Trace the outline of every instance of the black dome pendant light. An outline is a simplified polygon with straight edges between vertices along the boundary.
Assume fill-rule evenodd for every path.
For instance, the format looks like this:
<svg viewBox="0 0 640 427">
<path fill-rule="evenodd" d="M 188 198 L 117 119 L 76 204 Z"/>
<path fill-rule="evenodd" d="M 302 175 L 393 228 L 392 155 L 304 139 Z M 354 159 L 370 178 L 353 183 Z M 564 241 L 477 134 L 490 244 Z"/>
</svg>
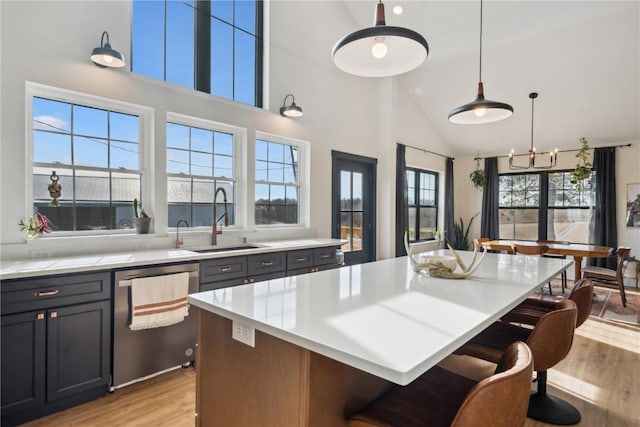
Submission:
<svg viewBox="0 0 640 427">
<path fill-rule="evenodd" d="M 337 42 L 332 51 L 332 55 L 335 65 L 344 72 L 357 76 L 368 77 L 387 77 L 402 74 L 416 68 L 426 60 L 429 50 L 426 39 L 415 31 L 405 28 L 386 25 L 384 4 L 380 0 L 376 7 L 375 20 L 374 26 L 356 31 L 345 36 Z"/>
<path fill-rule="evenodd" d="M 450 112 L 448 118 L 451 123 L 460 124 L 481 124 L 494 122 L 508 118 L 513 114 L 513 107 L 508 104 L 485 99 L 482 78 L 482 28 L 483 2 L 480 0 L 480 45 L 479 68 L 479 78 L 477 98 L 473 101 L 456 108 Z"/>
</svg>

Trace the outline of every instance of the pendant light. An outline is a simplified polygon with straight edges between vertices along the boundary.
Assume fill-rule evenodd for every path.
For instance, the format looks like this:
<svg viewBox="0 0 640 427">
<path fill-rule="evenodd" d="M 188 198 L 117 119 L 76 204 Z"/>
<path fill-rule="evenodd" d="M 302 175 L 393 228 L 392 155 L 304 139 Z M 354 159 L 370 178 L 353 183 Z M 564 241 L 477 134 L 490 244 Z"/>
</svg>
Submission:
<svg viewBox="0 0 640 427">
<path fill-rule="evenodd" d="M 515 156 L 523 156 L 521 155 L 515 155 L 515 150 L 512 149 L 509 155 L 509 167 L 511 170 L 534 169 L 551 169 L 556 165 L 558 149 L 548 152 L 549 164 L 542 166 L 536 164 L 536 157 L 546 153 L 537 153 L 533 143 L 534 117 L 534 101 L 539 94 L 534 92 L 529 94 L 529 98 L 531 99 L 531 139 L 529 152 L 525 155 L 528 157 L 528 165 L 517 165 L 513 162 Z"/>
<path fill-rule="evenodd" d="M 479 78 L 477 98 L 473 101 L 452 110 L 449 114 L 448 118 L 450 122 L 457 124 L 479 124 L 495 122 L 510 117 L 513 112 L 513 108 L 508 104 L 485 99 L 482 78 L 482 38 L 483 2 L 480 0 L 480 33 Z"/>
<path fill-rule="evenodd" d="M 124 67 L 126 64 L 124 57 L 121 53 L 112 48 L 109 42 L 109 36 L 107 31 L 103 31 L 101 38 L 101 46 L 94 48 L 90 58 L 97 66 L 102 68 L 111 67 Z M 104 41 L 106 36 L 106 42 Z"/>
<path fill-rule="evenodd" d="M 332 55 L 335 65 L 344 72 L 357 76 L 368 77 L 387 77 L 402 74 L 414 69 L 424 62 L 430 49 L 424 37 L 416 32 L 406 28 L 386 25 L 384 4 L 380 0 L 376 8 L 374 26 L 356 31 L 345 36 L 337 42 L 332 51 Z"/>
</svg>

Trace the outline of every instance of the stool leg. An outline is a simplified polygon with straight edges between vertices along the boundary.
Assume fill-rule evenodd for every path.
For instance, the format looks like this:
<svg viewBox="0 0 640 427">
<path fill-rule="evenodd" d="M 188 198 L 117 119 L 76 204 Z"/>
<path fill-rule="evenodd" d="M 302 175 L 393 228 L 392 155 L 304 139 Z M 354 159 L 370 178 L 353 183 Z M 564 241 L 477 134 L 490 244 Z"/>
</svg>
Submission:
<svg viewBox="0 0 640 427">
<path fill-rule="evenodd" d="M 528 417 L 546 423 L 558 425 L 568 425 L 577 424 L 581 419 L 581 414 L 576 408 L 569 403 L 557 397 L 548 395 L 546 389 L 547 375 L 547 371 L 537 371 L 537 385 L 538 389 L 537 393 L 530 396 L 529 406 L 527 414 Z"/>
</svg>

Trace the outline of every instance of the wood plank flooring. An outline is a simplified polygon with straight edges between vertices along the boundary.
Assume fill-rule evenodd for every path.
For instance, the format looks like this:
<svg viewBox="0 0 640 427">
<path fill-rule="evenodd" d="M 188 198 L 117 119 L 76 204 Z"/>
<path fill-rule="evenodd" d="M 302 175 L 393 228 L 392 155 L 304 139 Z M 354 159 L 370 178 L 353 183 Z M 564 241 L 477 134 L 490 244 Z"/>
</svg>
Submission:
<svg viewBox="0 0 640 427">
<path fill-rule="evenodd" d="M 577 426 L 602 427 L 637 427 L 640 423 L 640 328 L 625 326 L 595 319 L 589 319 L 577 330 L 573 346 L 567 358 L 548 373 L 549 392 L 569 401 L 579 409 L 583 419 Z M 191 367 L 174 371 L 118 390 L 103 398 L 26 424 L 26 426 L 132 426 L 136 427 L 157 426 L 181 427 L 194 425 L 195 396 L 195 372 Z M 548 425 L 527 419 L 525 427 L 540 427 Z"/>
</svg>

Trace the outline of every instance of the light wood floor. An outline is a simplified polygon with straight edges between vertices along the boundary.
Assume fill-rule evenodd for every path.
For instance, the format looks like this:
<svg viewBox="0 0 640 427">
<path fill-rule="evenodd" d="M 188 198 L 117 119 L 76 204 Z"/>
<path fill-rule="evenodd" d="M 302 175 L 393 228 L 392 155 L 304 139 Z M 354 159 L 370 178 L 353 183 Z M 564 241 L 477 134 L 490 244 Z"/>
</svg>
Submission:
<svg viewBox="0 0 640 427">
<path fill-rule="evenodd" d="M 637 427 L 640 423 L 640 328 L 620 326 L 606 321 L 589 319 L 577 330 L 573 346 L 567 358 L 548 373 L 549 392 L 569 401 L 579 409 L 583 419 L 579 426 L 600 427 Z M 149 380 L 126 387 L 98 400 L 31 422 L 27 426 L 164 426 L 178 427 L 194 425 L 195 395 L 195 371 L 191 368 L 177 370 Z M 525 427 L 539 427 L 548 425 L 527 419 Z"/>
</svg>

